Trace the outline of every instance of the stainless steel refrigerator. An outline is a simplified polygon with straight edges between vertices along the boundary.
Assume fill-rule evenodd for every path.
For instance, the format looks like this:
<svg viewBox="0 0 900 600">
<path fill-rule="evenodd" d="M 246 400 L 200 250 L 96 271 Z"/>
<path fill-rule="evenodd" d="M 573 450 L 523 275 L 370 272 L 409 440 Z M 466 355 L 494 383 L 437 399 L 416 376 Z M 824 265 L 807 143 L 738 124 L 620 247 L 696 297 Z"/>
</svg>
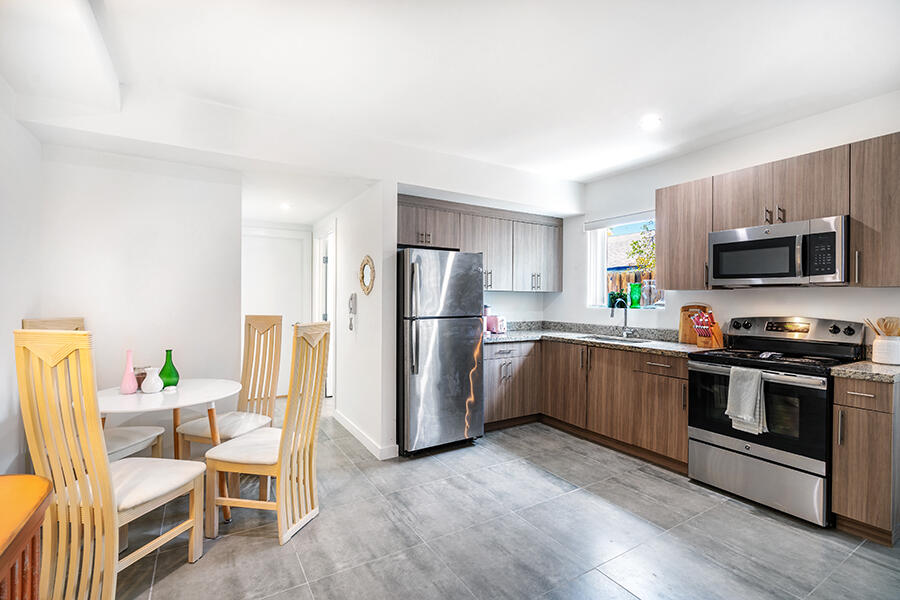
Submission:
<svg viewBox="0 0 900 600">
<path fill-rule="evenodd" d="M 483 435 L 484 425 L 482 357 L 483 254 L 440 250 L 407 248 L 399 251 L 398 291 L 398 443 L 403 454 Z"/>
</svg>

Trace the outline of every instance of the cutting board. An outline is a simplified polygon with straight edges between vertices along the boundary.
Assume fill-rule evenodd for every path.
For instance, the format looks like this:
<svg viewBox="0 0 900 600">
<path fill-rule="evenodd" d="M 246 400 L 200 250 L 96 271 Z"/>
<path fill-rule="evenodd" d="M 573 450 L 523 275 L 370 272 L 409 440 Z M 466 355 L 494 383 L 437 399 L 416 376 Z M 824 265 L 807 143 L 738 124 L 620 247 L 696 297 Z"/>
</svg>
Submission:
<svg viewBox="0 0 900 600">
<path fill-rule="evenodd" d="M 680 313 L 678 334 L 678 339 L 680 343 L 697 344 L 697 335 L 690 317 L 701 311 L 706 312 L 710 310 L 710 306 L 703 304 L 689 304 L 681 306 Z"/>
</svg>

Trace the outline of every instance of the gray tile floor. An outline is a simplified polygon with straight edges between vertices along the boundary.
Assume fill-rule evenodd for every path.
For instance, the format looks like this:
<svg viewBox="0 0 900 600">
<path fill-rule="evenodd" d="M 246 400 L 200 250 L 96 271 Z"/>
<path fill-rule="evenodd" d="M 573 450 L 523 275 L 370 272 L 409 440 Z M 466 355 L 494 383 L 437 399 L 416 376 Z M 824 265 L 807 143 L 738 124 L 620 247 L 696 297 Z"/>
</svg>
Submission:
<svg viewBox="0 0 900 600">
<path fill-rule="evenodd" d="M 900 598 L 900 549 L 888 549 L 833 530 L 823 530 L 695 484 L 678 475 L 539 424 L 531 424 L 489 434 L 475 444 L 414 459 L 376 460 L 332 418 L 322 419 L 318 462 L 321 514 L 284 546 L 278 546 L 273 513 L 235 508 L 233 523 L 221 526 L 219 539 L 206 541 L 204 558 L 192 565 L 186 562 L 186 539 L 180 538 L 119 574 L 119 598 L 270 599 L 466 599 L 479 598 L 610 599 Z M 174 501 L 133 524 L 129 533 L 132 548 L 187 515 L 184 501 Z M 256 497 L 255 479 L 243 481 L 244 495 Z"/>
</svg>

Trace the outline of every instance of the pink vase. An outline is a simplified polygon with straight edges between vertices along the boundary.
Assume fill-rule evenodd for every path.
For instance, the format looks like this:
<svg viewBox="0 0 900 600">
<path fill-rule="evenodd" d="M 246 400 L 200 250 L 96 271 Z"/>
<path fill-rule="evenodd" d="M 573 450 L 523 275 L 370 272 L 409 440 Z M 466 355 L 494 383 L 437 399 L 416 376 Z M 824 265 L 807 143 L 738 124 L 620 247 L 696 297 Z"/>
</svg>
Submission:
<svg viewBox="0 0 900 600">
<path fill-rule="evenodd" d="M 120 387 L 120 394 L 132 394 L 136 392 L 138 388 L 137 380 L 134 372 L 133 363 L 133 350 L 126 350 L 126 363 L 125 370 Z"/>
</svg>

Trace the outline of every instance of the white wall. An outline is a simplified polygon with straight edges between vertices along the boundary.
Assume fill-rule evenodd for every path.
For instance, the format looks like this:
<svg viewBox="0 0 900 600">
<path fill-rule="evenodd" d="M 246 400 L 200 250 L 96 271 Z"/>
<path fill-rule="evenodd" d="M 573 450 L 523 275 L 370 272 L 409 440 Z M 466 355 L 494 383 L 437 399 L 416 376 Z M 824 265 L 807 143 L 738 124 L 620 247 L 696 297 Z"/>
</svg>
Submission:
<svg viewBox="0 0 900 600">
<path fill-rule="evenodd" d="M 238 379 L 240 370 L 241 303 L 241 194 L 239 178 L 229 172 L 46 145 L 44 152 L 43 218 L 32 234 L 40 232 L 42 249 L 41 311 L 38 317 L 83 316 L 93 335 L 98 387 L 118 386 L 121 378 L 126 349 L 134 349 L 136 365 L 162 366 L 165 348 L 174 348 L 174 361 L 182 377 L 216 377 Z M 127 418 L 127 422 L 171 424 L 170 413 Z M 235 398 L 218 405 L 220 411 L 234 406 Z"/>
<path fill-rule="evenodd" d="M 27 469 L 27 453 L 18 398 L 12 331 L 21 327 L 21 318 L 38 313 L 40 308 L 38 241 L 34 232 L 40 221 L 41 198 L 40 193 L 41 147 L 35 138 L 9 115 L 9 93 L 4 81 L 0 77 L 0 246 L 0 279 L 3 283 L 0 299 L 0 373 L 0 474 L 22 472 Z"/>
<path fill-rule="evenodd" d="M 277 394 L 284 395 L 288 393 L 292 342 L 292 324 L 296 322 L 306 323 L 312 320 L 311 309 L 311 249 L 312 233 L 310 229 L 271 224 L 249 224 L 245 222 L 242 231 L 241 264 L 241 325 L 243 329 L 243 315 L 254 314 L 283 315 L 281 362 Z"/>
<path fill-rule="evenodd" d="M 527 292 L 495 291 L 485 291 L 484 296 L 484 303 L 491 306 L 491 314 L 505 317 L 509 321 L 539 321 L 543 319 L 544 307 L 545 300 L 543 294 Z"/>
<path fill-rule="evenodd" d="M 586 208 L 591 218 L 620 215 L 654 208 L 655 189 L 662 187 L 900 130 L 900 91 L 882 96 L 733 140 L 647 167 L 590 183 L 586 187 Z M 801 314 L 808 316 L 861 320 L 864 316 L 875 317 L 900 312 L 900 289 L 812 288 L 779 288 L 770 289 L 667 292 L 667 309 L 630 311 L 630 324 L 647 327 L 677 328 L 678 310 L 685 303 L 698 302 L 710 304 L 720 320 L 733 316 Z M 587 309 L 586 236 L 582 229 L 584 216 L 566 218 L 564 224 L 564 293 L 546 295 L 543 317 L 548 320 L 622 324 L 622 310 L 617 310 L 614 318 L 610 320 L 608 309 Z"/>
<path fill-rule="evenodd" d="M 335 417 L 377 457 L 388 458 L 397 454 L 396 435 L 395 315 L 396 277 L 396 182 L 381 181 L 375 184 L 317 224 L 316 230 L 328 229 L 333 222 L 335 237 L 336 308 L 334 322 L 334 338 L 337 381 L 335 391 Z M 358 279 L 359 264 L 366 254 L 372 257 L 376 267 L 375 287 L 368 296 L 362 293 Z M 349 329 L 348 299 L 351 293 L 357 293 L 357 310 L 353 330 Z"/>
</svg>

